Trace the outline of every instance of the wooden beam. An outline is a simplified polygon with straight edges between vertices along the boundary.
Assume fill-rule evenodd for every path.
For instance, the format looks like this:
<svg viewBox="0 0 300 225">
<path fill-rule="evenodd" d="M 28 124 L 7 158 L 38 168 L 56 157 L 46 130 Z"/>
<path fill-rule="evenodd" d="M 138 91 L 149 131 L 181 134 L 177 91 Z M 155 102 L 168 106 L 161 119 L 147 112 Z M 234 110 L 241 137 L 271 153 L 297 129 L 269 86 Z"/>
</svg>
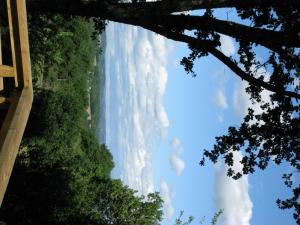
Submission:
<svg viewBox="0 0 300 225">
<path fill-rule="evenodd" d="M 0 65 L 2 65 L 2 22 L 1 9 L 0 12 Z"/>
<path fill-rule="evenodd" d="M 15 97 L 11 104 L 0 132 L 0 187 L 0 204 L 1 206 L 4 196 L 12 171 L 17 154 L 27 122 L 31 108 L 32 100 L 32 91 L 27 88 L 25 88 Z"/>
<path fill-rule="evenodd" d="M 0 65 L 0 77 L 15 77 L 15 70 L 12 66 Z"/>
<path fill-rule="evenodd" d="M 7 0 L 11 2 L 11 6 L 13 22 L 13 32 L 15 51 L 14 56 L 15 54 L 17 76 L 18 82 L 18 87 L 32 87 L 31 70 L 31 65 L 29 49 L 28 31 L 27 24 L 27 20 L 26 5 L 25 0 Z"/>
<path fill-rule="evenodd" d="M 7 0 L 7 8 L 8 20 L 10 35 L 9 35 L 10 37 L 11 51 L 13 67 L 16 68 L 16 63 L 15 48 L 15 44 L 14 37 L 16 34 L 16 32 L 13 26 L 14 26 L 12 18 L 12 15 L 11 0 Z M 15 80 L 15 86 L 18 87 L 18 80 L 16 75 Z M 14 17 L 16 16 L 15 14 Z"/>
<path fill-rule="evenodd" d="M 4 78 L 0 77 L 0 90 L 1 92 L 4 88 L 4 84 L 3 79 Z"/>
<path fill-rule="evenodd" d="M 0 12 L 0 65 L 4 64 L 3 63 L 2 58 L 2 24 L 1 9 Z M 3 79 L 4 78 L 0 77 L 0 91 L 2 91 L 4 87 Z"/>
</svg>

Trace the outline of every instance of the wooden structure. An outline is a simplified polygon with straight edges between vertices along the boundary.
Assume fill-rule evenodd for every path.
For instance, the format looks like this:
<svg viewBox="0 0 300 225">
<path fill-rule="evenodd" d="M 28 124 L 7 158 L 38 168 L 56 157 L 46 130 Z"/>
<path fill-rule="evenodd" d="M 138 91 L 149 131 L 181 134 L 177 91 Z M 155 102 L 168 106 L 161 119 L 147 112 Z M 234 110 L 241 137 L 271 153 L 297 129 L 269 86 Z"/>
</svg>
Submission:
<svg viewBox="0 0 300 225">
<path fill-rule="evenodd" d="M 0 3 L 0 11 L 3 11 L 3 7 L 7 7 L 8 34 L 10 42 L 11 56 L 2 54 L 3 47 L 0 40 L 0 108 L 5 111 L 1 117 L 2 121 L 0 133 L 0 206 L 1 206 L 3 199 L 9 180 L 22 138 L 27 122 L 31 108 L 33 99 L 33 95 L 31 77 L 31 68 L 28 37 L 26 6 L 25 0 L 6 0 L 6 4 L 3 0 Z M 3 65 L 4 57 L 11 57 L 11 65 Z M 8 79 L 10 82 L 10 87 L 5 86 Z M 1 23 L 0 25 L 0 35 L 1 33 Z"/>
</svg>

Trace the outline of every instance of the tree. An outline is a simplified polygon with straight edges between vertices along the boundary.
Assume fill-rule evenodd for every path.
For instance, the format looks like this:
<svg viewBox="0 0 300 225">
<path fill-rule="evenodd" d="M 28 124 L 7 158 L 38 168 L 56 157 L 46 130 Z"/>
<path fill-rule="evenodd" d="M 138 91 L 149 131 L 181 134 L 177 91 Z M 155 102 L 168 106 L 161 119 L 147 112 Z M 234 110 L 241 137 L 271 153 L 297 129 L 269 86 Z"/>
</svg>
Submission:
<svg viewBox="0 0 300 225">
<path fill-rule="evenodd" d="M 277 165 L 285 161 L 295 168 L 295 174 L 300 171 L 300 121 L 299 116 L 300 108 L 299 103 L 300 53 L 299 49 L 300 45 L 300 0 L 201 0 L 197 1 L 189 0 L 184 1 L 170 0 L 163 0 L 154 2 L 136 1 L 132 3 L 121 3 L 116 0 L 107 1 L 59 0 L 49 2 L 45 0 L 27 0 L 28 8 L 31 13 L 58 13 L 98 18 L 96 20 L 99 28 L 103 28 L 106 20 L 118 22 L 142 27 L 175 41 L 186 43 L 191 51 L 190 55 L 182 59 L 181 63 L 187 72 L 195 76 L 196 74 L 193 70 L 194 60 L 210 54 L 223 63 L 243 80 L 247 81 L 249 85 L 246 89 L 252 101 L 259 103 L 262 111 L 260 114 L 249 108 L 248 112 L 239 128 L 229 127 L 228 134 L 217 138 L 212 150 L 205 150 L 203 160 L 199 163 L 204 166 L 205 158 L 210 159 L 214 163 L 224 158 L 228 168 L 228 175 L 236 179 L 240 178 L 244 174 L 253 173 L 257 168 L 262 169 L 267 168 L 269 161 L 273 160 Z M 278 200 L 279 208 L 294 208 L 294 218 L 300 224 L 299 184 L 291 184 L 290 174 L 285 174 L 283 178 L 293 189 L 293 197 L 284 201 Z M 239 47 L 237 57 L 228 57 L 219 50 L 221 34 L 229 36 L 234 39 Z M 222 20 L 215 17 L 214 9 L 234 8 L 239 19 L 246 22 L 238 23 L 234 21 Z M 243 167 L 242 171 L 233 171 L 233 151 L 241 151 L 244 155 L 242 161 Z M 269 90 L 271 102 L 264 102 L 261 97 L 262 90 Z M 262 60 L 258 58 L 257 48 L 263 48 L 268 56 Z M 191 10 L 201 10 L 194 13 L 182 13 Z M 264 71 L 259 75 L 258 70 Z"/>
<path fill-rule="evenodd" d="M 100 145 L 92 131 L 79 126 L 82 115 L 80 117 L 80 103 L 76 102 L 77 97 L 66 93 L 45 90 L 37 93 L 33 106 L 33 112 L 29 121 L 29 130 L 20 150 L 5 198 L 0 210 L 0 220 L 4 220 L 10 224 L 23 225 L 49 224 L 54 225 L 69 225 L 73 224 L 102 225 L 114 224 L 118 225 L 135 224 L 153 225 L 162 220 L 162 200 L 158 193 L 151 193 L 146 196 L 138 196 L 137 192 L 122 184 L 121 180 L 110 180 L 110 173 L 114 166 L 111 153 L 105 145 Z M 33 129 L 36 124 L 40 125 L 39 129 Z"/>
<path fill-rule="evenodd" d="M 94 215 L 95 221 L 98 221 L 97 224 L 131 225 L 132 224 L 151 225 L 158 224 L 162 219 L 162 210 L 161 210 L 163 201 L 162 200 L 157 192 L 148 194 L 147 197 L 137 195 L 137 191 L 131 189 L 127 186 L 123 185 L 120 180 L 102 180 L 98 182 L 98 186 L 95 190 L 96 193 L 98 193 L 98 200 L 94 211 Z"/>
</svg>

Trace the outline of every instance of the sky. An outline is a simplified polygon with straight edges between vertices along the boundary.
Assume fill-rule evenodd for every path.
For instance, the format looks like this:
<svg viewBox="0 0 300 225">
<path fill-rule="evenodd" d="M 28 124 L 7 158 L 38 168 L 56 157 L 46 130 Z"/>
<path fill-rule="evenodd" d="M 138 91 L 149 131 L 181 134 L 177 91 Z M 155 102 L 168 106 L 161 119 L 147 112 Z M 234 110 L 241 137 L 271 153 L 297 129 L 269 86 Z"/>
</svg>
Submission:
<svg viewBox="0 0 300 225">
<path fill-rule="evenodd" d="M 166 39 L 158 35 L 136 27 L 109 22 L 106 30 L 107 42 L 105 55 L 106 77 L 106 143 L 112 152 L 116 166 L 111 175 L 115 178 L 119 178 L 132 188 L 145 195 L 154 191 L 159 191 L 164 201 L 164 220 L 162 224 L 173 224 L 180 211 L 184 209 L 186 217 L 191 215 L 195 217 L 193 224 L 197 224 L 205 217 L 205 221 L 208 225 L 214 213 L 220 209 L 225 209 L 218 224 L 229 225 L 294 224 L 291 212 L 278 209 L 275 202 L 278 197 L 285 199 L 289 194 L 281 179 L 282 174 L 291 170 L 287 164 L 279 167 L 272 165 L 265 171 L 257 171 L 254 175 L 245 176 L 236 182 L 226 176 L 226 166 L 221 162 L 215 165 L 209 162 L 203 168 L 199 164 L 203 149 L 209 149 L 213 146 L 216 136 L 224 134 L 229 126 L 238 126 L 246 112 L 248 107 L 252 104 L 244 90 L 247 84 L 242 82 L 227 68 L 211 56 L 198 60 L 195 66 L 197 77 L 193 78 L 185 73 L 180 63 L 181 58 L 189 53 L 187 46 Z M 221 51 L 228 56 L 234 56 L 237 51 L 236 45 L 230 37 L 221 36 Z M 242 153 L 237 153 L 233 156 L 236 161 L 235 169 L 239 170 L 242 166 L 237 162 L 242 158 Z M 268 101 L 268 93 L 264 91 L 263 96 L 264 101 Z M 258 106 L 254 105 L 254 109 L 259 112 Z"/>
</svg>

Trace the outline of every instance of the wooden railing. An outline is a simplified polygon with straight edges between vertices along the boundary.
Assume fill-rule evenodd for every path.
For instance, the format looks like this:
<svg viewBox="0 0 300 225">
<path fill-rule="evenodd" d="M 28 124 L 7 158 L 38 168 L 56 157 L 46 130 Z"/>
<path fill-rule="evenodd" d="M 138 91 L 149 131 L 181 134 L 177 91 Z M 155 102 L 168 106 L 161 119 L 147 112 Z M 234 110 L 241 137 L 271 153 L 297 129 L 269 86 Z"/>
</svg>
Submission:
<svg viewBox="0 0 300 225">
<path fill-rule="evenodd" d="M 5 112 L 2 116 L 3 121 L 1 125 L 0 136 L 0 206 L 1 206 L 17 154 L 27 122 L 31 108 L 33 99 L 33 95 L 31 77 L 31 68 L 28 37 L 27 22 L 26 5 L 25 0 L 6 0 L 7 16 L 10 42 L 11 56 L 3 55 L 3 47 L 0 40 L 0 109 L 2 108 Z M 3 65 L 4 57 L 11 57 L 11 65 Z M 5 2 L 2 0 L 0 3 L 0 11 L 2 11 Z M 6 84 L 8 79 L 10 82 L 9 91 Z M 1 22 L 0 27 L 0 35 L 1 33 Z"/>
</svg>

